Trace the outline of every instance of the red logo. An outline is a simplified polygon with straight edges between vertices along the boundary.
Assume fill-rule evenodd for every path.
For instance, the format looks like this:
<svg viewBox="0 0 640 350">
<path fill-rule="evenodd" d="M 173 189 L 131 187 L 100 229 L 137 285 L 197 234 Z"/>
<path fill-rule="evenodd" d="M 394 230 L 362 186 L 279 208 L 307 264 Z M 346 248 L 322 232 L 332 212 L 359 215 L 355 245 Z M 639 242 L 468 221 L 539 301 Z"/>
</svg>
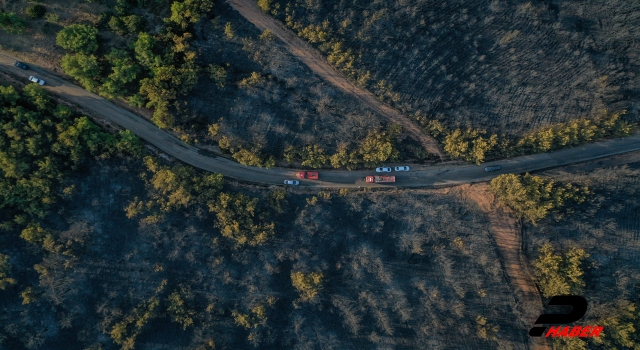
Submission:
<svg viewBox="0 0 640 350">
<path fill-rule="evenodd" d="M 591 337 L 599 337 L 600 332 L 603 330 L 603 326 L 555 326 L 557 327 L 551 326 L 546 333 L 545 337 L 584 337 L 582 338 Z"/>
<path fill-rule="evenodd" d="M 580 296 L 570 295 L 565 295 L 552 297 L 548 304 L 550 306 L 572 306 L 571 312 L 564 314 L 541 314 L 534 324 L 565 324 L 574 322 L 579 320 L 586 314 L 587 306 L 587 300 Z M 603 326 L 551 326 L 545 334 L 546 327 L 534 327 L 529 330 L 529 335 L 533 337 L 541 337 L 544 333 L 546 337 L 598 337 L 603 330 Z"/>
</svg>

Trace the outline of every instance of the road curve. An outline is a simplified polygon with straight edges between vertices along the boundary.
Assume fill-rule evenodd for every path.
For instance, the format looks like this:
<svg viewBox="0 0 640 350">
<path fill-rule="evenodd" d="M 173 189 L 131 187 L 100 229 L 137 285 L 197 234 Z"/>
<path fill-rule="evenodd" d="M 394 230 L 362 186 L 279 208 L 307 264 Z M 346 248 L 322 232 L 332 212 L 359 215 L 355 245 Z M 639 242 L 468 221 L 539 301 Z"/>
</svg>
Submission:
<svg viewBox="0 0 640 350">
<path fill-rule="evenodd" d="M 13 66 L 15 57 L 0 50 L 0 69 L 23 79 L 27 84 L 29 75 L 33 75 L 46 81 L 45 89 L 93 114 L 130 130 L 141 138 L 169 155 L 195 167 L 211 172 L 219 173 L 232 179 L 267 184 L 283 184 L 283 179 L 295 179 L 295 170 L 282 168 L 267 169 L 245 166 L 225 158 L 205 155 L 197 148 L 184 143 L 174 136 L 160 129 L 145 119 L 123 108 L 117 106 L 105 99 L 31 64 L 31 69 L 25 71 Z M 363 186 L 372 187 L 425 187 L 454 185 L 487 181 L 500 174 L 529 172 L 640 150 L 640 132 L 630 137 L 608 140 L 570 149 L 550 153 L 519 157 L 478 165 L 446 166 L 413 166 L 410 172 L 391 173 L 397 177 L 397 183 L 389 185 L 368 184 L 364 180 L 365 176 L 376 174 L 371 170 L 348 171 L 342 170 L 331 170 L 321 171 L 319 181 L 302 180 L 300 185 L 311 187 L 346 188 Z M 501 164 L 502 170 L 489 173 L 484 171 L 484 166 Z"/>
<path fill-rule="evenodd" d="M 263 31 L 267 29 L 279 39 L 287 51 L 321 78 L 346 94 L 357 99 L 390 122 L 401 125 L 411 138 L 417 141 L 429 152 L 439 156 L 441 160 L 445 157 L 440 148 L 438 142 L 432 137 L 424 133 L 418 125 L 397 110 L 383 103 L 372 93 L 351 83 L 345 76 L 327 62 L 320 52 L 301 39 L 293 32 L 285 27 L 282 23 L 263 13 L 257 5 L 256 0 L 227 0 L 227 3 L 247 20 Z"/>
</svg>

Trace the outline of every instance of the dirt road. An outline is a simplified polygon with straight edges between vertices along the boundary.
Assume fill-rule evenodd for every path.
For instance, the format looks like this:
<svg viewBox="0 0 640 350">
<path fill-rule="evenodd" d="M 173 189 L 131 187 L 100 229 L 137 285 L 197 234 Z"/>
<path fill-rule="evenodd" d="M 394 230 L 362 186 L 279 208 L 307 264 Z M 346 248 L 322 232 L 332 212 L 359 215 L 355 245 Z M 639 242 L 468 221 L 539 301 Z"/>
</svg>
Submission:
<svg viewBox="0 0 640 350">
<path fill-rule="evenodd" d="M 167 154 L 195 167 L 212 172 L 220 173 L 230 178 L 257 183 L 282 185 L 284 179 L 295 179 L 295 170 L 282 168 L 265 169 L 245 166 L 225 158 L 205 155 L 197 148 L 184 143 L 174 136 L 160 129 L 145 119 L 100 97 L 66 81 L 32 64 L 30 70 L 25 71 L 13 66 L 15 57 L 0 50 L 0 69 L 27 82 L 30 75 L 34 75 L 46 81 L 45 89 L 76 105 L 96 118 L 102 118 L 129 130 Z M 413 166 L 410 172 L 394 173 L 397 177 L 396 187 L 423 187 L 453 185 L 487 181 L 500 174 L 529 172 L 601 158 L 633 151 L 640 150 L 640 133 L 623 139 L 609 140 L 557 152 L 520 157 L 488 163 L 481 166 L 472 165 L 452 166 Z M 371 187 L 383 187 L 383 185 L 367 184 L 364 180 L 365 176 L 375 174 L 372 170 L 353 171 L 337 170 L 320 171 L 320 181 L 306 180 L 301 181 L 301 186 L 316 187 L 342 188 L 366 186 Z M 500 164 L 501 170 L 488 173 L 484 171 L 484 166 Z"/>
<path fill-rule="evenodd" d="M 419 126 L 398 111 L 383 103 L 372 93 L 353 84 L 342 74 L 327 62 L 320 52 L 311 46 L 277 20 L 263 13 L 257 5 L 256 0 L 228 0 L 229 5 L 239 12 L 242 16 L 262 31 L 268 28 L 282 43 L 284 48 L 321 78 L 345 93 L 352 96 L 392 123 L 401 125 L 406 132 L 429 152 L 438 155 L 441 159 L 445 158 L 436 140 L 424 133 Z"/>
<path fill-rule="evenodd" d="M 513 213 L 507 208 L 498 206 L 486 183 L 473 185 L 465 185 L 455 188 L 452 192 L 465 199 L 476 203 L 481 211 L 487 216 L 492 234 L 496 242 L 509 283 L 515 293 L 517 303 L 514 307 L 524 327 L 531 327 L 543 310 L 543 306 L 540 295 L 537 289 L 522 250 L 522 233 L 520 224 Z M 552 350 L 545 338 L 529 338 L 530 348 L 534 350 Z"/>
</svg>

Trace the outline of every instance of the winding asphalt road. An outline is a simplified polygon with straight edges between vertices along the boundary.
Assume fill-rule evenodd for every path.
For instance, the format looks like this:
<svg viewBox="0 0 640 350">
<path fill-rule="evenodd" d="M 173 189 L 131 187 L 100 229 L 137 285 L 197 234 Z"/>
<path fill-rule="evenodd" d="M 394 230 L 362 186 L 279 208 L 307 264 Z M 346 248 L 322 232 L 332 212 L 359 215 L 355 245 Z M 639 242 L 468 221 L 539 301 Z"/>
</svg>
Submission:
<svg viewBox="0 0 640 350">
<path fill-rule="evenodd" d="M 32 67 L 28 70 L 22 70 L 12 65 L 16 58 L 7 52 L 0 51 L 0 70 L 23 79 L 28 83 L 28 76 L 33 75 L 46 81 L 45 89 L 91 113 L 96 117 L 101 117 L 122 127 L 130 130 L 144 140 L 158 148 L 167 154 L 195 167 L 208 171 L 222 174 L 233 179 L 266 184 L 283 184 L 283 180 L 295 178 L 295 170 L 282 168 L 267 169 L 245 166 L 226 158 L 207 155 L 197 148 L 184 143 L 174 136 L 160 129 L 147 120 L 57 76 L 27 62 Z M 398 182 L 391 184 L 369 184 L 364 181 L 366 175 L 376 175 L 373 170 L 360 171 L 328 170 L 320 172 L 320 181 L 302 180 L 300 186 L 317 187 L 346 188 L 363 186 L 372 187 L 424 187 L 441 186 L 488 181 L 500 174 L 509 173 L 524 173 L 640 150 L 640 132 L 630 137 L 603 141 L 580 147 L 550 153 L 533 155 L 486 163 L 481 166 L 471 165 L 443 166 L 412 166 L 411 171 L 394 173 Z M 489 173 L 484 171 L 484 167 L 497 164 L 502 165 L 502 170 Z"/>
</svg>

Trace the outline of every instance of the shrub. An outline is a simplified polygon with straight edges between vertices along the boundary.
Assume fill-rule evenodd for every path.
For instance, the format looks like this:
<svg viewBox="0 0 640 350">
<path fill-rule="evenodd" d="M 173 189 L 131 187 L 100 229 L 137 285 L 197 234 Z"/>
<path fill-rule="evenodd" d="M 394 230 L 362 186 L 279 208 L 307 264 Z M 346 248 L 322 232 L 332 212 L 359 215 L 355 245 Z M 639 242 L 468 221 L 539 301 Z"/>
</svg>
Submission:
<svg viewBox="0 0 640 350">
<path fill-rule="evenodd" d="M 26 12 L 29 17 L 33 19 L 38 19 L 42 18 L 45 14 L 46 12 L 46 8 L 41 5 L 37 4 L 31 6 L 26 9 Z"/>
</svg>

